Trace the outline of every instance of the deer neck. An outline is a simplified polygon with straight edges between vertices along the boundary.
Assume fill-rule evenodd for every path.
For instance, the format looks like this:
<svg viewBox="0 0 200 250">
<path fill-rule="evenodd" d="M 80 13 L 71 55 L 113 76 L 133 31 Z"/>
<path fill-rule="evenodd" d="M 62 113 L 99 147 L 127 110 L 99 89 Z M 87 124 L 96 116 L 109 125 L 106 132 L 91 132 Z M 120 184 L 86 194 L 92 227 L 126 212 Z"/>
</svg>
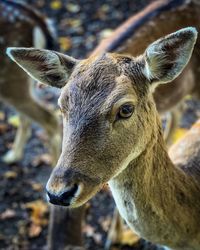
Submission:
<svg viewBox="0 0 200 250">
<path fill-rule="evenodd" d="M 199 199 L 199 191 L 194 180 L 179 168 L 175 166 L 169 158 L 159 124 L 152 137 L 155 140 L 151 140 L 143 152 L 127 166 L 127 168 L 109 182 L 112 193 L 120 213 L 129 225 L 132 228 L 140 235 L 148 239 L 161 244 L 166 242 L 160 242 L 161 234 L 166 236 L 167 232 L 166 225 L 170 228 L 170 234 L 178 234 L 174 230 L 173 224 L 182 223 L 184 228 L 187 223 L 191 224 L 191 208 Z M 156 235 L 160 235 L 157 240 Z"/>
</svg>

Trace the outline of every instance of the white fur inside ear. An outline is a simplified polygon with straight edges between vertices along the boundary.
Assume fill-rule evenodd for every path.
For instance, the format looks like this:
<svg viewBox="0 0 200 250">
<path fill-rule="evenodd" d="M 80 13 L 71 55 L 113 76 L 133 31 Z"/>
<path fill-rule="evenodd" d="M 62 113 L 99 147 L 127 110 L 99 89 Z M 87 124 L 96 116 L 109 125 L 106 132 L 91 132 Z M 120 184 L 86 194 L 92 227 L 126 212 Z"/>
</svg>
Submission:
<svg viewBox="0 0 200 250">
<path fill-rule="evenodd" d="M 78 63 L 76 59 L 63 55 L 63 54 L 48 50 L 31 48 L 19 48 L 11 47 L 7 49 L 7 55 L 21 67 L 25 71 L 33 78 L 38 81 L 45 84 L 61 88 L 66 84 L 75 64 Z"/>
<path fill-rule="evenodd" d="M 188 27 L 180 30 L 169 35 L 156 41 L 150 45 L 148 47 L 145 52 L 144 58 L 145 62 L 145 66 L 143 72 L 146 77 L 153 85 L 161 83 L 165 83 L 169 82 L 173 80 L 182 72 L 184 68 L 187 64 L 191 56 L 193 49 L 195 43 L 197 38 L 197 33 L 196 29 L 192 27 Z"/>
<path fill-rule="evenodd" d="M 143 73 L 150 82 L 153 78 L 153 75 L 151 70 L 147 62 L 145 60 L 145 66 L 143 70 Z"/>
<path fill-rule="evenodd" d="M 146 55 L 145 66 L 143 72 L 144 74 L 147 78 L 150 81 L 154 79 L 157 79 L 159 82 L 159 70 L 162 65 L 166 62 L 166 58 L 162 50 L 162 48 L 158 48 L 159 46 L 157 48 L 153 45 L 151 46 L 149 46 L 146 51 Z M 159 52 L 156 50 L 160 50 Z"/>
</svg>

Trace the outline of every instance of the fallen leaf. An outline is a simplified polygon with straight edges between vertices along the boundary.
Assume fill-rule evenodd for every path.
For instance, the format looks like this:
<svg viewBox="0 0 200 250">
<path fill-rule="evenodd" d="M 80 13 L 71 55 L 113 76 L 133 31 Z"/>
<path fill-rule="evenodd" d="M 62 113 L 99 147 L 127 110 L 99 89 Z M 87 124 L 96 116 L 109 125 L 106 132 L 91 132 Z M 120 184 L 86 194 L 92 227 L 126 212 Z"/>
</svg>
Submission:
<svg viewBox="0 0 200 250">
<path fill-rule="evenodd" d="M 17 177 L 17 173 L 14 171 L 7 171 L 4 173 L 4 177 L 8 179 L 15 179 Z"/>
<path fill-rule="evenodd" d="M 32 189 L 35 191 L 42 191 L 43 189 L 43 185 L 40 183 L 31 183 Z"/>
<path fill-rule="evenodd" d="M 113 32 L 113 30 L 111 29 L 105 29 L 101 31 L 100 34 L 100 39 L 103 39 L 109 37 Z"/>
<path fill-rule="evenodd" d="M 47 205 L 44 201 L 40 200 L 35 200 L 37 201 L 30 202 L 25 204 L 25 208 L 30 209 L 31 211 L 31 218 L 30 216 L 31 221 L 33 224 L 41 226 L 42 225 L 47 225 L 48 221 L 45 217 L 48 210 L 48 206 Z"/>
<path fill-rule="evenodd" d="M 102 235 L 100 233 L 96 233 L 93 235 L 94 241 L 98 244 L 100 244 L 102 241 Z"/>
<path fill-rule="evenodd" d="M 85 233 L 87 237 L 90 237 L 94 235 L 95 230 L 91 225 L 87 224 L 83 227 L 83 232 Z"/>
<path fill-rule="evenodd" d="M 29 228 L 28 230 L 28 234 L 30 238 L 38 237 L 40 234 L 42 230 L 42 227 L 33 223 L 32 223 Z"/>
<path fill-rule="evenodd" d="M 52 156 L 50 154 L 44 153 L 46 154 L 42 154 L 34 158 L 33 162 L 32 163 L 33 166 L 37 167 L 43 164 L 50 165 L 52 164 Z"/>
<path fill-rule="evenodd" d="M 109 216 L 106 218 L 101 218 L 101 220 L 99 222 L 101 225 L 103 229 L 103 230 L 107 232 L 109 230 L 111 223 L 111 219 L 113 219 Z"/>
<path fill-rule="evenodd" d="M 51 2 L 50 7 L 55 10 L 57 10 L 61 9 L 62 5 L 62 2 L 58 0 L 55 0 Z"/>
<path fill-rule="evenodd" d="M 107 13 L 109 11 L 110 7 L 108 4 L 103 4 L 100 9 L 102 9 L 100 10 Z"/>
<path fill-rule="evenodd" d="M 139 236 L 135 234 L 132 230 L 128 229 L 125 229 L 124 231 L 123 229 L 121 241 L 120 243 L 124 245 L 132 245 L 138 242 L 140 238 Z"/>
<path fill-rule="evenodd" d="M 193 99 L 193 96 L 191 95 L 187 95 L 185 98 L 185 100 L 189 100 Z"/>
<path fill-rule="evenodd" d="M 9 116 L 8 123 L 14 127 L 18 128 L 20 124 L 20 120 L 18 115 L 14 115 L 10 117 Z"/>
<path fill-rule="evenodd" d="M 0 111 L 0 121 L 6 120 L 5 119 L 5 113 Z"/>
<path fill-rule="evenodd" d="M 72 13 L 78 13 L 80 10 L 80 6 L 76 4 L 70 3 L 69 2 L 66 6 L 67 10 Z"/>
<path fill-rule="evenodd" d="M 82 23 L 81 19 L 68 19 L 67 22 L 68 25 L 75 28 L 81 26 L 82 24 Z"/>
<path fill-rule="evenodd" d="M 15 211 L 11 209 L 8 209 L 6 210 L 2 213 L 0 215 L 0 220 L 3 220 L 10 219 L 16 216 L 16 212 Z"/>
<path fill-rule="evenodd" d="M 0 133 L 2 134 L 6 132 L 8 128 L 7 124 L 0 124 Z"/>
<path fill-rule="evenodd" d="M 183 128 L 177 128 L 172 137 L 172 140 L 174 144 L 177 140 L 178 140 L 185 135 L 188 130 Z"/>
<path fill-rule="evenodd" d="M 70 49 L 72 45 L 72 43 L 71 38 L 67 37 L 60 37 L 59 40 L 60 48 L 61 46 L 62 50 L 66 51 Z"/>
</svg>

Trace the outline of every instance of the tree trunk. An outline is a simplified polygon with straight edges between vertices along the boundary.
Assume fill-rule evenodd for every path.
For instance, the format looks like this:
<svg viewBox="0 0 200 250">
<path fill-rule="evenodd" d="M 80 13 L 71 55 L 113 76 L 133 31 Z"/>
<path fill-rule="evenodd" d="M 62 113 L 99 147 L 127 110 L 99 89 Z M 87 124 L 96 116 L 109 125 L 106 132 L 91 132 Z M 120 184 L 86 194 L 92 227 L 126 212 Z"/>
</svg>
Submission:
<svg viewBox="0 0 200 250">
<path fill-rule="evenodd" d="M 64 207 L 56 206 L 51 206 L 50 211 L 50 219 L 48 237 L 48 250 L 62 250 L 70 246 L 82 246 L 82 223 L 84 215 L 84 206 L 81 207 L 76 209 L 68 209 Z"/>
</svg>

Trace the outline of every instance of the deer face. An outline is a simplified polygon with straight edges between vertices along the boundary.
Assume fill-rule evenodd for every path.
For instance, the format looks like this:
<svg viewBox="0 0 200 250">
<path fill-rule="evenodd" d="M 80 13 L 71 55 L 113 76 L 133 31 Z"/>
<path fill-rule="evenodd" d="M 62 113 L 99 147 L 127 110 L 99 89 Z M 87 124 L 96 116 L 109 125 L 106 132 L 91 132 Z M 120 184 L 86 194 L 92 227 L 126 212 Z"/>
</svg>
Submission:
<svg viewBox="0 0 200 250">
<path fill-rule="evenodd" d="M 129 162 L 143 151 L 148 140 L 151 134 L 146 135 L 148 124 L 142 123 L 141 114 L 147 115 L 151 105 L 144 102 L 147 93 L 145 85 L 147 86 L 146 79 L 143 75 L 141 69 L 143 66 L 141 62 L 133 61 L 131 67 L 136 67 L 137 82 L 131 77 L 130 73 L 125 70 L 131 62 L 131 58 L 117 56 L 112 54 L 106 54 L 97 58 L 90 58 L 79 63 L 74 70 L 67 84 L 62 90 L 58 103 L 60 107 L 63 117 L 63 138 L 62 153 L 47 185 L 49 192 L 56 194 L 76 190 L 74 196 L 77 196 L 71 204 L 72 206 L 81 205 L 90 198 L 107 182 L 125 168 Z M 139 88 L 139 83 L 144 85 L 142 89 Z"/>
<path fill-rule="evenodd" d="M 163 83 L 173 80 L 183 69 L 190 57 L 197 35 L 194 28 L 186 28 L 157 41 L 149 46 L 143 56 L 135 58 L 113 54 L 105 54 L 85 60 L 79 61 L 55 52 L 31 49 L 10 49 L 7 54 L 32 76 L 38 80 L 51 85 L 62 88 L 60 97 L 58 101 L 63 117 L 63 137 L 62 152 L 47 184 L 47 190 L 50 202 L 54 204 L 76 207 L 81 205 L 89 199 L 108 181 L 119 174 L 135 159 L 145 150 L 153 135 L 156 128 L 156 112 L 151 91 L 158 83 Z"/>
</svg>

